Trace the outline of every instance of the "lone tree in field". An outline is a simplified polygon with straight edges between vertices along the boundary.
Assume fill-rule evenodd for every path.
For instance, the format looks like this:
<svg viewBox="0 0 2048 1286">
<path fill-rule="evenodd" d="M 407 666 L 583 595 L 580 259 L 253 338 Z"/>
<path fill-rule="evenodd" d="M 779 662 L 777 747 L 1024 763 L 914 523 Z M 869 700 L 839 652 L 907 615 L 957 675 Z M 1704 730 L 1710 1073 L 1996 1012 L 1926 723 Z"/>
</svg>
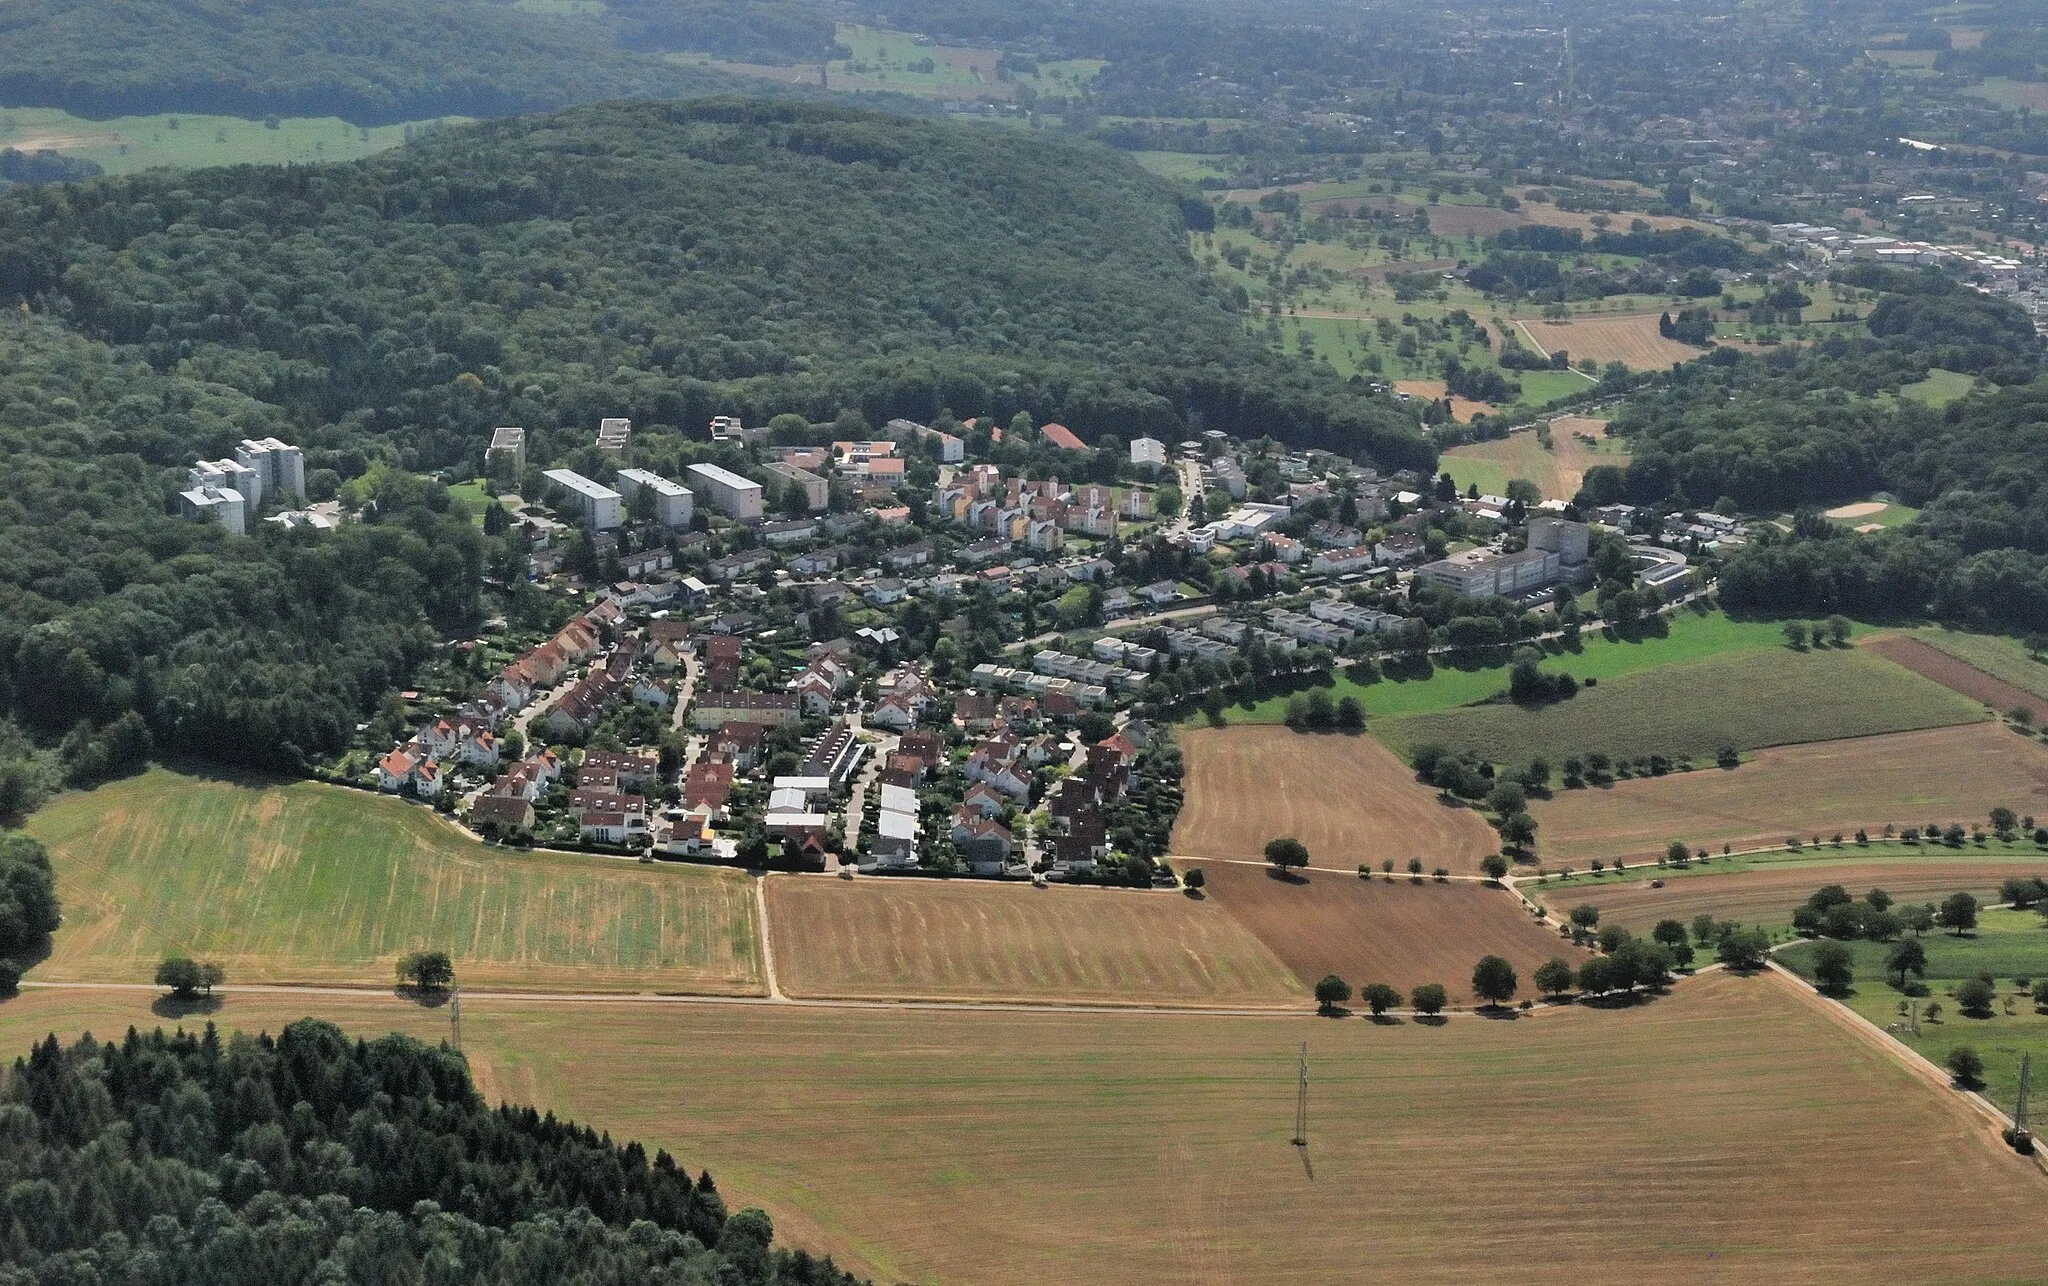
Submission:
<svg viewBox="0 0 2048 1286">
<path fill-rule="evenodd" d="M 1314 992 L 1321 1014 L 1333 1015 L 1338 1006 L 1348 1003 L 1352 995 L 1352 987 L 1340 977 L 1332 974 L 1324 977 L 1316 984 Z"/>
<path fill-rule="evenodd" d="M 1956 1087 L 1968 1090 L 1980 1088 L 1983 1084 L 1984 1063 L 1982 1059 L 1971 1046 L 1959 1046 L 1951 1051 L 1947 1059 L 1947 1066 L 1951 1073 Z"/>
<path fill-rule="evenodd" d="M 1205 888 L 1206 878 L 1204 871 L 1200 868 L 1194 868 L 1187 871 L 1183 878 L 1183 885 L 1188 892 L 1198 894 Z"/>
<path fill-rule="evenodd" d="M 1813 960 L 1813 973 L 1818 990 L 1826 994 L 1841 995 L 1846 993 L 1853 982 L 1853 958 L 1848 947 L 1840 942 L 1827 940 L 1817 948 Z"/>
<path fill-rule="evenodd" d="M 1789 646 L 1795 650 L 1804 650 L 1807 645 L 1808 632 L 1806 624 L 1802 621 L 1793 620 L 1784 623 L 1782 630 Z"/>
<path fill-rule="evenodd" d="M 1264 856 L 1277 872 L 1285 876 L 1291 868 L 1306 868 L 1309 864 L 1310 856 L 1307 849 L 1299 840 L 1292 837 L 1281 837 L 1271 841 L 1265 846 Z"/>
<path fill-rule="evenodd" d="M 1486 955 L 1478 961 L 1472 974 L 1472 987 L 1475 995 L 1497 1008 L 1512 999 L 1518 988 L 1518 979 L 1515 969 L 1504 959 L 1495 955 Z"/>
<path fill-rule="evenodd" d="M 1390 985 L 1383 983 L 1373 983 L 1364 988 L 1361 994 L 1362 1001 L 1366 1004 L 1374 1018 L 1381 1018 L 1390 1010 L 1398 1006 L 1401 999 L 1400 993 Z"/>
<path fill-rule="evenodd" d="M 1924 978 L 1927 966 L 1927 958 L 1924 946 L 1918 938 L 1906 938 L 1894 945 L 1887 954 L 1885 961 L 1886 972 L 1896 977 L 1897 985 L 1902 991 L 1905 987 L 1907 973 Z"/>
<path fill-rule="evenodd" d="M 1435 1016 L 1441 1013 L 1447 1002 L 1447 991 L 1441 983 L 1429 983 L 1415 987 L 1411 994 L 1411 1004 L 1415 1011 L 1425 1016 Z"/>
<path fill-rule="evenodd" d="M 1942 903 L 1939 913 L 1939 923 L 1950 930 L 1956 936 L 1961 937 L 1964 932 L 1976 929 L 1978 917 L 1978 903 L 1972 894 L 1960 891 L 1951 895 Z"/>
<path fill-rule="evenodd" d="M 451 986 L 455 977 L 451 957 L 444 951 L 415 952 L 401 959 L 397 966 L 397 978 L 401 984 L 410 984 L 425 992 L 437 992 Z"/>
<path fill-rule="evenodd" d="M 175 999 L 190 1000 L 198 996 L 204 983 L 202 968 L 197 962 L 185 957 L 168 957 L 159 964 L 155 974 L 155 984 L 168 988 Z"/>
<path fill-rule="evenodd" d="M 1488 879 L 1498 882 L 1504 878 L 1510 868 L 1509 860 L 1503 854 L 1495 853 L 1486 856 L 1481 863 L 1482 871 Z"/>
<path fill-rule="evenodd" d="M 1996 989 L 1994 985 L 1982 978 L 1971 978 L 1958 985 L 1954 994 L 1960 1010 L 1968 1017 L 1988 1017 L 1996 1000 Z"/>
<path fill-rule="evenodd" d="M 1532 980 L 1542 994 L 1553 997 L 1561 995 L 1570 990 L 1574 981 L 1574 973 L 1570 964 L 1563 959 L 1554 957 L 1534 970 Z"/>
</svg>

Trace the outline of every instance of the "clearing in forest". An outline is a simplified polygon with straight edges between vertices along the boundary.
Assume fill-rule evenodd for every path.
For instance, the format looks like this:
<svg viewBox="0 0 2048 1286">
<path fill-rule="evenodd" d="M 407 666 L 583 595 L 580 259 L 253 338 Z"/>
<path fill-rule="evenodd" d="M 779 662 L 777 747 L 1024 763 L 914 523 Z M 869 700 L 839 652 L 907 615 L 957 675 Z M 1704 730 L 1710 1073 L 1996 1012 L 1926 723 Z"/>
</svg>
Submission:
<svg viewBox="0 0 2048 1286">
<path fill-rule="evenodd" d="M 1297 1004 L 1307 993 L 1275 955 L 1217 906 L 1170 891 L 1104 889 L 866 876 L 851 883 L 819 877 L 780 876 L 769 879 L 766 890 L 778 985 L 789 996 L 832 998 L 963 999 L 1051 1002 L 1281 1006 Z"/>
<path fill-rule="evenodd" d="M 1534 432 L 1515 432 L 1505 438 L 1461 445 L 1443 453 L 1439 467 L 1454 478 L 1461 492 L 1475 484 L 1483 494 L 1504 495 L 1508 481 L 1522 479 L 1534 483 L 1545 499 L 1572 500 L 1583 484 L 1585 470 L 1597 465 L 1626 466 L 1630 459 L 1625 444 L 1606 439 L 1606 421 L 1575 417 L 1561 417 L 1550 422 L 1551 447 L 1545 449 Z"/>
<path fill-rule="evenodd" d="M 1567 352 L 1572 363 L 1590 358 L 1603 364 L 1616 360 L 1633 370 L 1657 370 L 1705 356 L 1706 351 L 1659 334 L 1659 313 L 1615 316 L 1580 316 L 1567 321 L 1529 320 L 1517 324 L 1523 338 L 1545 353 Z"/>
<path fill-rule="evenodd" d="M 1427 877 L 1342 874 L 1316 870 L 1282 879 L 1266 868 L 1226 863 L 1194 864 L 1205 871 L 1206 894 L 1270 946 L 1307 984 L 1333 973 L 1357 989 L 1374 982 L 1388 983 L 1407 995 L 1415 985 L 1443 982 L 1453 1004 L 1469 1004 L 1472 967 L 1484 954 L 1500 955 L 1516 967 L 1526 993 L 1533 993 L 1530 972 L 1553 956 L 1567 957 L 1575 966 L 1585 955 L 1538 924 L 1514 894 L 1473 881 L 1437 882 Z"/>
<path fill-rule="evenodd" d="M 2048 745 L 1986 722 L 1769 749 L 1733 770 L 1704 767 L 1685 773 L 1615 782 L 1609 787 L 1557 791 L 1552 799 L 1531 801 L 1543 860 L 1583 867 L 1591 858 L 1657 859 L 1674 839 L 1718 853 L 1724 843 L 1739 849 L 1782 843 L 1788 834 L 1882 833 L 1884 825 L 1919 826 L 1931 820 L 1983 824 L 1996 805 L 2048 819 Z"/>
<path fill-rule="evenodd" d="M 752 894 L 746 876 L 727 870 L 487 847 L 464 836 L 423 807 L 319 783 L 255 785 L 155 770 L 58 799 L 32 816 L 28 830 L 50 848 L 65 914 L 49 959 L 34 969 L 33 978 L 147 982 L 166 953 L 221 961 L 231 982 L 391 982 L 397 957 L 421 949 L 446 949 L 464 983 L 564 990 L 641 988 L 732 994 L 756 994 L 761 988 Z"/>
<path fill-rule="evenodd" d="M 1861 648 L 1828 648 L 1796 652 L 1782 646 L 1709 657 L 1638 672 L 1582 689 L 1573 698 L 1534 708 L 1501 703 L 1373 721 L 1371 729 L 1404 755 L 1429 742 L 1472 752 L 1495 763 L 1521 765 L 1540 755 L 1556 770 L 1565 758 L 1597 752 L 1631 760 L 1657 754 L 1710 764 L 1721 746 L 1744 750 L 1982 721 L 1982 706 Z"/>
<path fill-rule="evenodd" d="M 786 1241 L 880 1281 L 1199 1283 L 1353 1281 L 1657 1282 L 1700 1279 L 1807 1283 L 2038 1278 L 2042 1179 L 1955 1096 L 1915 1078 L 1873 1044 L 1821 1019 L 1782 977 L 1705 974 L 1633 1010 L 1568 1009 L 1499 1022 L 1458 1015 L 1441 1027 L 1299 1017 L 963 1012 L 640 1003 L 542 1004 L 464 997 L 463 1047 L 488 1099 L 528 1103 L 709 1170 L 731 1207 L 762 1206 Z M 448 1035 L 447 1014 L 384 998 L 229 995 L 213 1020 L 229 1030 L 272 1030 L 311 1013 L 366 1035 L 402 1028 L 434 1041 Z M 115 1037 L 129 1025 L 156 1026 L 148 993 L 29 992 L 0 1007 L 0 1059 L 23 1054 L 48 1031 Z M 1291 1148 L 1296 1056 L 1306 1040 L 1311 1063 L 1309 1147 Z M 1899 1235 L 1901 1210 L 1935 1235 Z M 1367 1210 L 1371 1218 L 1313 1218 L 1313 1211 Z"/>
<path fill-rule="evenodd" d="M 1442 866 L 1459 873 L 1477 872 L 1479 860 L 1499 848 L 1498 836 L 1473 810 L 1442 804 L 1405 763 L 1370 737 L 1295 732 L 1283 725 L 1195 730 L 1181 733 L 1185 799 L 1169 844 L 1173 854 L 1196 858 L 1259 859 L 1268 840 L 1291 835 L 1307 845 L 1314 865 L 1344 869 L 1421 857 L 1427 870 Z"/>
</svg>

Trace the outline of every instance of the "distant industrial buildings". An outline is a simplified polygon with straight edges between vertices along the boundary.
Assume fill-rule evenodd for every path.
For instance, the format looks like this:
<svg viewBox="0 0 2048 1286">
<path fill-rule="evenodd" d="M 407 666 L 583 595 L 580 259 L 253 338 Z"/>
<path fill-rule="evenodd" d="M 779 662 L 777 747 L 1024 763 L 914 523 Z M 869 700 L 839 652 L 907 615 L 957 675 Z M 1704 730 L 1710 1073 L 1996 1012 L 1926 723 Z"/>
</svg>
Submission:
<svg viewBox="0 0 2048 1286">
<path fill-rule="evenodd" d="M 584 525 L 594 531 L 614 529 L 621 525 L 622 517 L 621 494 L 571 470 L 553 469 L 545 471 L 544 476 L 564 497 L 563 507 L 574 509 L 579 515 Z"/>
<path fill-rule="evenodd" d="M 617 474 L 618 490 L 629 506 L 643 487 L 652 492 L 654 499 L 654 517 L 665 527 L 672 529 L 688 528 L 694 515 L 694 495 L 689 489 L 669 479 L 643 469 L 625 469 Z"/>
</svg>

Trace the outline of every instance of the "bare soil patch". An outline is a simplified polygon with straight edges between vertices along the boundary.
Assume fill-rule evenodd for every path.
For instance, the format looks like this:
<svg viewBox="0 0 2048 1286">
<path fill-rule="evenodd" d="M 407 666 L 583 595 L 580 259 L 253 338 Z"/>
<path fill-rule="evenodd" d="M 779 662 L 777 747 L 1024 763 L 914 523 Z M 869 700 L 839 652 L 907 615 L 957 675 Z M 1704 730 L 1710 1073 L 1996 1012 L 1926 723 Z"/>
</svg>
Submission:
<svg viewBox="0 0 2048 1286">
<path fill-rule="evenodd" d="M 1448 391 L 1445 382 L 1441 380 L 1406 379 L 1394 381 L 1395 391 L 1433 401 L 1443 399 Z M 1492 414 L 1498 409 L 1489 404 L 1462 397 L 1452 397 L 1450 401 L 1454 420 L 1467 423 L 1477 414 Z"/>
<path fill-rule="evenodd" d="M 1434 791 L 1416 782 L 1411 768 L 1372 737 L 1296 733 L 1282 725 L 1192 730 L 1182 736 L 1187 795 L 1172 835 L 1172 852 L 1192 858 L 1260 859 L 1267 841 L 1290 834 L 1307 845 L 1315 865 L 1343 868 L 1420 858 L 1427 870 L 1442 866 L 1457 873 L 1477 873 L 1479 860 L 1499 848 L 1496 833 L 1472 810 L 1438 804 Z"/>
<path fill-rule="evenodd" d="M 1732 770 L 1711 769 L 1617 782 L 1612 787 L 1558 791 L 1552 799 L 1531 804 L 1545 861 L 1583 866 L 1589 858 L 1657 859 L 1674 839 L 1718 852 L 1724 842 L 1743 849 L 1784 842 L 1786 835 L 1851 833 L 1860 827 L 1877 836 L 1885 825 L 1917 826 L 1929 821 L 1984 821 L 1992 807 L 2006 805 L 2018 813 L 2048 817 L 2048 747 L 1991 722 L 1806 744 L 1760 751 L 1754 760 Z"/>
<path fill-rule="evenodd" d="M 2003 713 L 2018 707 L 2034 709 L 2042 703 L 2034 695 L 1982 671 L 1935 647 L 1904 635 L 1889 635 L 1872 640 L 1863 646 L 1906 668 Z"/>
<path fill-rule="evenodd" d="M 1881 513 L 1889 506 L 1883 501 L 1870 501 L 1843 505 L 1826 511 L 1825 517 L 1836 519 L 1852 519 L 1872 516 Z"/>
<path fill-rule="evenodd" d="M 1522 321 L 1519 325 L 1524 337 L 1547 353 L 1566 351 L 1573 362 L 1589 358 L 1600 362 L 1619 361 L 1633 370 L 1660 369 L 1674 362 L 1686 362 L 1704 356 L 1706 351 L 1659 335 L 1657 314 L 1581 317 L 1562 322 L 1544 320 Z"/>
<path fill-rule="evenodd" d="M 1431 232 L 1438 236 L 1458 237 L 1471 236 L 1483 237 L 1496 235 L 1509 228 L 1520 226 L 1529 221 L 1521 215 L 1490 206 L 1441 204 L 1427 208 Z"/>
<path fill-rule="evenodd" d="M 1747 925 L 1773 926 L 1788 923 L 1792 911 L 1820 887 L 1838 882 L 1857 895 L 1880 886 L 1901 902 L 1937 901 L 1958 890 L 1990 895 L 2006 877 L 2048 876 L 2048 861 L 2012 858 L 1944 857 L 1948 850 L 1935 848 L 1925 860 L 1910 862 L 1878 859 L 1792 865 L 1666 877 L 1662 888 L 1650 887 L 1658 875 L 1630 876 L 1625 880 L 1576 877 L 1568 883 L 1522 884 L 1520 888 L 1559 915 L 1582 903 L 1601 908 L 1603 924 L 1612 923 L 1637 931 L 1647 931 L 1662 919 L 1673 918 L 1688 922 L 1701 912 Z"/>
<path fill-rule="evenodd" d="M 771 877 L 766 890 L 778 984 L 785 993 L 800 997 L 1286 1005 L 1306 994 L 1279 958 L 1216 904 L 1173 892 L 940 882 L 922 878 L 866 877 L 851 883 L 819 877 Z"/>
<path fill-rule="evenodd" d="M 1469 1003 L 1472 966 L 1485 954 L 1498 954 L 1513 963 L 1529 994 L 1531 970 L 1556 955 L 1577 961 L 1581 953 L 1540 926 L 1512 893 L 1473 882 L 1414 882 L 1403 873 L 1392 882 L 1318 870 L 1282 880 L 1265 868 L 1226 863 L 1204 864 L 1208 894 L 1276 953 L 1307 985 L 1333 972 L 1357 987 L 1384 981 L 1406 992 L 1422 983 L 1443 982 L 1455 1003 Z"/>
</svg>

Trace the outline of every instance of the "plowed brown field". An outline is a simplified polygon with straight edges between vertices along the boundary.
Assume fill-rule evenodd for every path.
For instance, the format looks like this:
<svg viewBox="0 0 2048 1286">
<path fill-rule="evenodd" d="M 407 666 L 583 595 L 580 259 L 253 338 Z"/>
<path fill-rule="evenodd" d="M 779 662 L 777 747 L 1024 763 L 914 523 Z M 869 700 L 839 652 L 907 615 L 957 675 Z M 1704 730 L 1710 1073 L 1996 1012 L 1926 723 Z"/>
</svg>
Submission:
<svg viewBox="0 0 2048 1286">
<path fill-rule="evenodd" d="M 1848 833 L 1862 827 L 1875 836 L 1888 823 L 1904 828 L 1929 821 L 1985 822 L 1991 808 L 2004 804 L 2019 814 L 2048 817 L 2048 746 L 1991 722 L 1808 744 L 1760 751 L 1753 761 L 1733 770 L 1708 770 L 1618 782 L 1609 788 L 1560 791 L 1550 800 L 1532 802 L 1542 856 L 1552 865 L 1568 862 L 1583 868 L 1587 858 L 1655 859 L 1676 839 L 1718 851 L 1725 842 L 1744 849 L 1782 842 L 1787 835 Z"/>
<path fill-rule="evenodd" d="M 1908 862 L 1877 860 L 1803 864 L 1666 878 L 1664 888 L 1651 888 L 1652 879 L 1630 877 L 1626 882 L 1576 877 L 1568 883 L 1522 884 L 1520 888 L 1560 915 L 1581 903 L 1601 908 L 1602 922 L 1644 932 L 1666 917 L 1686 921 L 1703 912 L 1744 924 L 1771 926 L 1788 924 L 1791 912 L 1824 885 L 1840 883 L 1857 895 L 1880 886 L 1901 902 L 1937 901 L 1955 891 L 1971 891 L 1981 895 L 1995 892 L 2004 878 L 2015 876 L 2048 876 L 2048 860 L 1958 858 Z"/>
<path fill-rule="evenodd" d="M 771 939 L 779 985 L 790 996 L 839 998 L 952 999 L 1287 1006 L 1307 993 L 1277 956 L 1217 904 L 1169 892 L 939 882 L 921 878 L 866 878 L 852 883 L 815 877 L 771 877 L 767 885 Z"/>
<path fill-rule="evenodd" d="M 2041 704 L 2039 697 L 1982 671 L 1943 651 L 1913 638 L 1901 635 L 1889 635 L 1869 641 L 1865 647 L 1921 675 L 1988 706 L 2002 714 L 2019 707 L 2031 709 Z"/>
<path fill-rule="evenodd" d="M 1432 790 L 1415 782 L 1413 771 L 1376 739 L 1366 736 L 1300 734 L 1281 726 L 1193 730 L 1182 735 L 1187 797 L 1172 834 L 1172 852 L 1194 858 L 1259 858 L 1268 840 L 1291 835 L 1306 843 L 1315 865 L 1346 868 L 1420 856 L 1428 870 L 1441 866 L 1460 873 L 1477 873 L 1479 859 L 1498 849 L 1498 837 L 1473 811 L 1439 805 Z"/>
<path fill-rule="evenodd" d="M 1581 954 L 1537 924 L 1513 894 L 1472 881 L 1412 883 L 1404 873 L 1391 882 L 1323 871 L 1282 881 L 1264 868 L 1232 863 L 1203 863 L 1208 895 L 1262 940 L 1306 983 L 1334 973 L 1358 988 L 1373 982 L 1387 982 L 1404 992 L 1424 982 L 1443 982 L 1455 1003 L 1469 1003 L 1471 969 L 1482 956 L 1495 953 L 1515 964 L 1526 994 L 1533 994 L 1530 971 L 1553 956 L 1565 956 L 1576 964 Z"/>
</svg>

